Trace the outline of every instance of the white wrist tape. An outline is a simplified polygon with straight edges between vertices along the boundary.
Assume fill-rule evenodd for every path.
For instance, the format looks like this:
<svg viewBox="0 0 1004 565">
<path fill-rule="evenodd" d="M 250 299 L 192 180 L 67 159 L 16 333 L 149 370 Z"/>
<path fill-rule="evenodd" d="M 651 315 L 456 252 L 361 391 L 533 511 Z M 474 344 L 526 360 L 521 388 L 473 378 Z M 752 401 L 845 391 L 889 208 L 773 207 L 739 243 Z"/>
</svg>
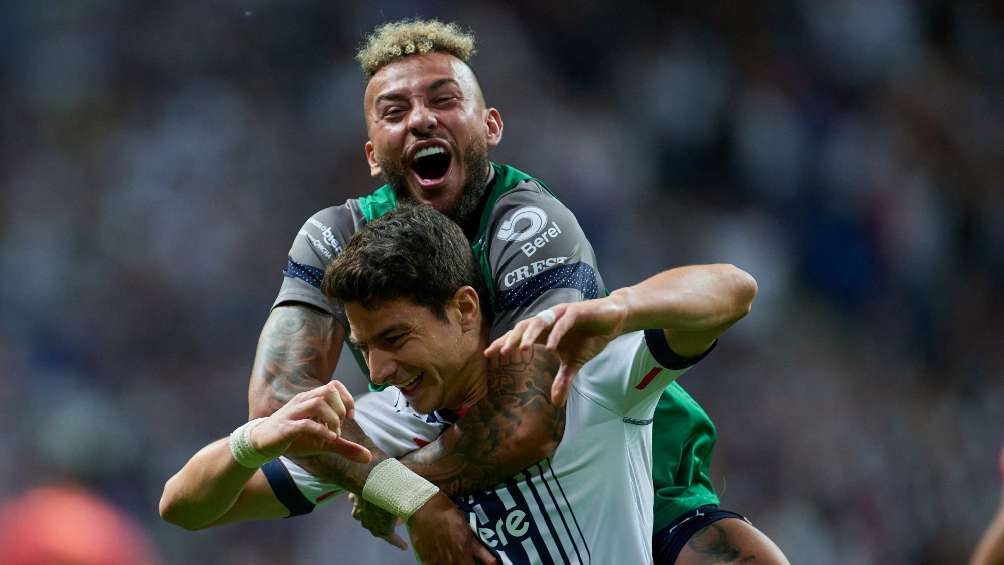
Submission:
<svg viewBox="0 0 1004 565">
<path fill-rule="evenodd" d="M 237 463 L 244 467 L 252 469 L 256 469 L 275 458 L 265 454 L 256 449 L 251 441 L 251 433 L 253 429 L 263 422 L 266 418 L 260 418 L 249 421 L 233 431 L 229 438 L 229 445 L 231 453 Z"/>
<path fill-rule="evenodd" d="M 362 492 L 363 498 L 384 510 L 407 521 L 413 513 L 422 506 L 439 491 L 438 487 L 410 470 L 396 459 L 391 458 L 381 462 L 372 469 L 368 476 Z"/>
</svg>

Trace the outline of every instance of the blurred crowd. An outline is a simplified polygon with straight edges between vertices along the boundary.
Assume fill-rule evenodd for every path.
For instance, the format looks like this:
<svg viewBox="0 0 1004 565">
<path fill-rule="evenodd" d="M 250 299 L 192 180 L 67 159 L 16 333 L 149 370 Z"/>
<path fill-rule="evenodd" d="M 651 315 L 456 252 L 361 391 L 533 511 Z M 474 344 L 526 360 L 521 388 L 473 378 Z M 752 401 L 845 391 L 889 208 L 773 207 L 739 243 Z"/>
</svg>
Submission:
<svg viewBox="0 0 1004 565">
<path fill-rule="evenodd" d="M 192 2 L 91 0 L 71 3 L 8 2 L 0 22 L 0 274 L 0 481 L 0 501 L 39 485 L 72 482 L 99 494 L 140 524 L 165 563 L 409 563 L 412 559 L 354 525 L 343 500 L 303 518 L 190 533 L 159 522 L 156 505 L 164 482 L 199 447 L 228 433 L 246 417 L 246 386 L 257 337 L 279 285 L 288 247 L 303 221 L 314 212 L 376 188 L 363 159 L 362 74 L 351 57 L 375 24 L 403 17 L 439 17 L 475 30 L 480 44 L 473 63 L 489 101 L 505 118 L 504 140 L 492 157 L 538 175 L 573 209 L 597 251 L 600 269 L 612 289 L 672 265 L 728 260 L 753 273 L 761 289 L 752 314 L 729 333 L 713 356 L 681 381 L 716 420 L 720 436 L 713 473 L 725 506 L 749 515 L 797 563 L 961 563 L 997 504 L 996 455 L 1004 439 L 1004 299 L 1004 192 L 1004 4 L 978 1 L 850 0 L 652 3 L 425 1 L 373 3 L 236 1 Z M 337 374 L 359 394 L 365 389 L 357 369 L 344 357 Z"/>
</svg>

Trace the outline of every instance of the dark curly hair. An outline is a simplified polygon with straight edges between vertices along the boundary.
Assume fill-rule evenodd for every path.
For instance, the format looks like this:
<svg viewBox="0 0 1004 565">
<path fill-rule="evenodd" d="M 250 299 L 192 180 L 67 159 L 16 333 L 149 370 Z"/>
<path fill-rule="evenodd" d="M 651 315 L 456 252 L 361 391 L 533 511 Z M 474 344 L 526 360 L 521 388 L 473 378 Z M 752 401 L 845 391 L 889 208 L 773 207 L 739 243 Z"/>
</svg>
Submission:
<svg viewBox="0 0 1004 565">
<path fill-rule="evenodd" d="M 481 297 L 483 283 L 468 241 L 458 225 L 435 209 L 424 205 L 405 205 L 364 226 L 353 236 L 345 248 L 326 270 L 321 287 L 323 293 L 341 303 L 354 302 L 372 310 L 385 301 L 403 298 L 429 308 L 438 317 L 445 320 L 445 306 L 462 286 L 472 286 Z"/>
</svg>

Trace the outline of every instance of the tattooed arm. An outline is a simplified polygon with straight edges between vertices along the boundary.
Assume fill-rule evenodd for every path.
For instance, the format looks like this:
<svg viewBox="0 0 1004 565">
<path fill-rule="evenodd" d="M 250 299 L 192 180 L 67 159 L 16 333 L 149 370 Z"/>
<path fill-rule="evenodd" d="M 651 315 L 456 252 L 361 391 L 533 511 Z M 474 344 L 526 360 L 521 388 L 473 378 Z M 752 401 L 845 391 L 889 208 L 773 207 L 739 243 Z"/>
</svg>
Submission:
<svg viewBox="0 0 1004 565">
<path fill-rule="evenodd" d="M 507 479 L 528 466 L 550 455 L 561 440 L 565 422 L 563 409 L 550 404 L 549 395 L 551 382 L 558 367 L 558 358 L 539 346 L 505 359 L 493 359 L 488 372 L 488 393 L 436 441 L 401 458 L 404 463 L 451 495 L 466 494 L 490 488 Z"/>
<path fill-rule="evenodd" d="M 249 386 L 249 400 L 250 418 L 267 417 L 277 410 L 298 393 L 313 389 L 328 382 L 333 373 L 340 354 L 344 338 L 344 329 L 334 317 L 312 307 L 301 304 L 288 304 L 273 309 L 264 326 L 259 340 Z"/>
<path fill-rule="evenodd" d="M 268 416 L 284 405 L 298 393 L 313 389 L 329 381 L 337 362 L 344 339 L 344 329 L 334 317 L 304 305 L 297 304 L 277 307 L 272 311 L 261 334 L 249 386 L 249 404 L 251 418 Z M 472 562 L 472 556 L 478 556 L 481 562 L 492 563 L 493 559 L 475 539 L 463 516 L 444 493 L 435 495 L 409 519 L 410 534 L 415 551 L 427 563 Z M 359 463 L 332 453 L 324 453 L 296 457 L 297 462 L 317 476 L 355 493 L 360 493 L 372 468 L 387 457 L 365 435 L 353 419 L 341 421 L 341 437 L 368 447 L 372 456 L 370 463 Z"/>
</svg>

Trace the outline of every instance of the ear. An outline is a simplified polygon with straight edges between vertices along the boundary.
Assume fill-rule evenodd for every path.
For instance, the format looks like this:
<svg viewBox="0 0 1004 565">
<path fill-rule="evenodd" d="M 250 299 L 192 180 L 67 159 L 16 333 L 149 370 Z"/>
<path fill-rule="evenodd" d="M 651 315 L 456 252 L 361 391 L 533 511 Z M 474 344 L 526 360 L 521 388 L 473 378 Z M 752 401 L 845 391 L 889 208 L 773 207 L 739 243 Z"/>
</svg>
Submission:
<svg viewBox="0 0 1004 565">
<path fill-rule="evenodd" d="M 460 322 L 462 330 L 465 332 L 473 330 L 480 332 L 482 323 L 482 316 L 479 298 L 476 290 L 470 286 L 464 286 L 457 290 L 453 298 L 460 315 Z"/>
<path fill-rule="evenodd" d="M 500 112 L 495 108 L 489 108 L 485 110 L 485 117 L 487 132 L 487 146 L 492 147 L 497 146 L 501 140 L 504 126 Z"/>
<path fill-rule="evenodd" d="M 365 153 L 367 162 L 370 168 L 370 173 L 372 177 L 377 177 L 381 175 L 382 171 L 376 158 L 373 143 L 368 140 L 364 146 Z"/>
</svg>

